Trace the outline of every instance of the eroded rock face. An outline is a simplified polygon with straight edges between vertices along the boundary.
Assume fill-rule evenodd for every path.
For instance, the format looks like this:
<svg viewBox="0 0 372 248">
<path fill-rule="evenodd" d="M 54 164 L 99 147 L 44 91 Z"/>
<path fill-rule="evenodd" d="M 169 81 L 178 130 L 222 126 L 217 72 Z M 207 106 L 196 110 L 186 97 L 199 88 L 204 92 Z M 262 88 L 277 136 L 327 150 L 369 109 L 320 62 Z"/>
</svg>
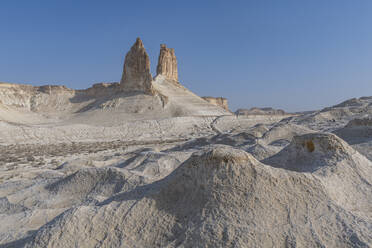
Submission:
<svg viewBox="0 0 372 248">
<path fill-rule="evenodd" d="M 120 84 L 116 82 L 112 82 L 114 83 L 99 83 L 93 84 L 93 86 L 87 89 L 77 91 L 81 94 L 81 95 L 91 97 L 103 97 L 113 95 L 119 91 L 120 89 Z"/>
<path fill-rule="evenodd" d="M 143 92 L 147 94 L 154 94 L 154 90 L 152 86 L 152 77 L 150 71 L 150 60 L 148 55 L 140 38 L 137 38 L 135 44 L 131 47 L 130 51 L 126 55 L 124 65 L 122 78 L 120 82 L 121 87 L 123 91 L 128 92 Z"/>
<path fill-rule="evenodd" d="M 284 115 L 288 114 L 283 110 L 279 109 L 274 109 L 269 107 L 267 108 L 260 108 L 254 107 L 250 109 L 239 109 L 234 113 L 237 115 Z"/>
<path fill-rule="evenodd" d="M 38 91 L 48 94 L 64 93 L 65 92 L 72 91 L 74 90 L 70 89 L 63 85 L 43 85 L 38 87 Z"/>
<path fill-rule="evenodd" d="M 166 77 L 167 79 L 172 80 L 178 82 L 178 77 L 177 60 L 174 49 L 172 48 L 167 48 L 165 44 L 161 44 L 160 48 L 160 52 L 158 61 L 157 70 L 157 75 L 162 75 Z"/>
<path fill-rule="evenodd" d="M 228 104 L 228 100 L 226 98 L 220 97 L 211 97 L 207 96 L 209 97 L 201 97 L 205 100 L 214 105 L 219 106 L 223 108 L 228 111 L 229 111 Z"/>
</svg>

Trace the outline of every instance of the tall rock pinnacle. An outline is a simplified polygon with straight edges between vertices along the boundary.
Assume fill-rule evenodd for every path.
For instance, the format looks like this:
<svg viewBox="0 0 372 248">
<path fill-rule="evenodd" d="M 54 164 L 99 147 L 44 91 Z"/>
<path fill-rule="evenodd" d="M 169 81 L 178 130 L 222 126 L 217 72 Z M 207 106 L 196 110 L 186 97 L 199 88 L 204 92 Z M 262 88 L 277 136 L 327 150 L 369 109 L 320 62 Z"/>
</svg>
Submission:
<svg viewBox="0 0 372 248">
<path fill-rule="evenodd" d="M 166 77 L 167 79 L 172 80 L 178 82 L 178 77 L 177 60 L 174 49 L 172 48 L 167 48 L 165 44 L 161 44 L 160 47 L 160 51 L 157 68 L 157 75 L 162 75 Z"/>
<path fill-rule="evenodd" d="M 152 77 L 150 71 L 150 60 L 148 55 L 140 38 L 139 37 L 126 55 L 124 65 L 123 71 L 122 78 L 120 82 L 121 88 L 126 92 L 143 92 L 147 94 L 153 94 L 154 92 L 152 85 Z"/>
</svg>

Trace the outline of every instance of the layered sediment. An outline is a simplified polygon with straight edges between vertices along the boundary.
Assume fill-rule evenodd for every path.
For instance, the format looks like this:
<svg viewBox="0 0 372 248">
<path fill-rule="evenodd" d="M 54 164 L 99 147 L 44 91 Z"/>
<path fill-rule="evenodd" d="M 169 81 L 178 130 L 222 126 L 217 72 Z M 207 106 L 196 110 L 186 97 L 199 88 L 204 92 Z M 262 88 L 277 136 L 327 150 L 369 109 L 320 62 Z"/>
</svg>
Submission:
<svg viewBox="0 0 372 248">
<path fill-rule="evenodd" d="M 228 104 L 228 100 L 226 98 L 220 97 L 212 97 L 206 96 L 208 97 L 202 97 L 203 99 L 212 104 L 223 108 L 228 111 L 229 111 Z"/>
</svg>

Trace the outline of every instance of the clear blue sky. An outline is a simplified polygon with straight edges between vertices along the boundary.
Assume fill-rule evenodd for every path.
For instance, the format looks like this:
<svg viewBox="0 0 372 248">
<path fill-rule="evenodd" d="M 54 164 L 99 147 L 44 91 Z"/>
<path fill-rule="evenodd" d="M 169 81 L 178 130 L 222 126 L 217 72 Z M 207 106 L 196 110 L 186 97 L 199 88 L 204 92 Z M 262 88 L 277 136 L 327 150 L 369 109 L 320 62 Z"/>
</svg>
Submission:
<svg viewBox="0 0 372 248">
<path fill-rule="evenodd" d="M 1 0 L 0 5 L 0 81 L 39 85 L 46 84 L 63 84 L 72 88 L 88 88 L 92 83 L 120 81 L 124 57 L 137 36 L 141 37 L 151 58 L 153 75 L 156 67 L 160 42 L 176 49 L 179 65 L 180 82 L 199 95 L 222 96 L 227 97 L 232 109 L 270 106 L 291 111 L 316 109 L 335 104 L 348 98 L 372 95 L 372 0 L 267 0 L 223 1 L 213 0 L 163 1 L 159 0 L 113 1 Z"/>
</svg>

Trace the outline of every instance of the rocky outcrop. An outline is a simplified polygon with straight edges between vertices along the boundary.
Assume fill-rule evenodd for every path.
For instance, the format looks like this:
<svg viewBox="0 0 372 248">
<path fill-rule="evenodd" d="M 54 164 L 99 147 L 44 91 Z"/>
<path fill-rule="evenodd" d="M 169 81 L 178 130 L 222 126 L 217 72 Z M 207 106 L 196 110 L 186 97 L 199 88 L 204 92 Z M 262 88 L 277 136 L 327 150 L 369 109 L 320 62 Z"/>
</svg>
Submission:
<svg viewBox="0 0 372 248">
<path fill-rule="evenodd" d="M 255 108 L 247 109 L 239 109 L 234 113 L 237 115 L 287 115 L 287 113 L 283 110 L 279 109 L 267 108 L 261 108 L 253 107 Z"/>
<path fill-rule="evenodd" d="M 39 91 L 50 95 L 51 94 L 63 93 L 68 92 L 72 92 L 73 90 L 66 87 L 67 86 L 61 85 L 45 85 L 37 87 L 38 92 Z"/>
<path fill-rule="evenodd" d="M 228 111 L 229 111 L 228 106 L 228 100 L 226 98 L 220 97 L 211 97 L 207 96 L 209 97 L 201 97 L 205 100 L 210 103 L 214 105 L 219 106 L 223 108 Z"/>
<path fill-rule="evenodd" d="M 113 95 L 120 91 L 120 84 L 116 82 L 111 82 L 113 83 L 99 83 L 93 84 L 93 86 L 89 88 L 83 90 L 79 90 L 76 92 L 81 94 L 79 95 L 84 95 L 88 97 L 108 97 Z"/>
<path fill-rule="evenodd" d="M 167 48 L 165 44 L 161 44 L 160 48 L 160 52 L 158 61 L 157 70 L 157 75 L 162 75 L 167 79 L 172 80 L 178 82 L 178 77 L 177 60 L 174 49 L 172 48 Z"/>
<path fill-rule="evenodd" d="M 152 77 L 150 71 L 150 60 L 148 55 L 140 38 L 137 38 L 135 44 L 131 47 L 130 51 L 126 54 L 123 71 L 122 78 L 120 82 L 121 87 L 123 91 L 128 92 L 141 92 L 152 95 L 154 94 L 154 90 L 152 86 Z"/>
</svg>

